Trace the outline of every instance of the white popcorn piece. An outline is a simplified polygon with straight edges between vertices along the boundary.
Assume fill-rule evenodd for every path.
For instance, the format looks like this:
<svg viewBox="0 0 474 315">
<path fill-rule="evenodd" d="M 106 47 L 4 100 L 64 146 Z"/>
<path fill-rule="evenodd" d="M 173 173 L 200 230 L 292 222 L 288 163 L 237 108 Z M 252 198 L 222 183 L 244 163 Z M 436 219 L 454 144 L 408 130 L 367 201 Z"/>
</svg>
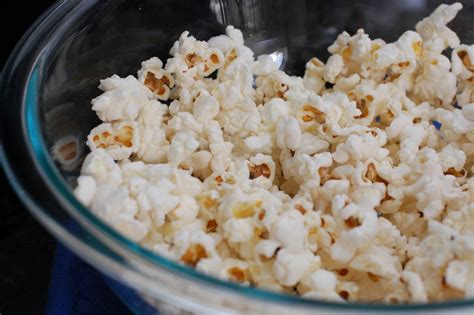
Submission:
<svg viewBox="0 0 474 315">
<path fill-rule="evenodd" d="M 267 102 L 266 102 L 261 111 L 261 119 L 264 124 L 270 126 L 274 126 L 278 121 L 281 117 L 285 117 L 289 115 L 290 109 L 289 104 L 281 98 L 274 98 Z"/>
<path fill-rule="evenodd" d="M 195 116 L 196 120 L 204 124 L 209 122 L 215 118 L 219 112 L 219 104 L 216 99 L 212 95 L 208 95 L 201 93 L 194 103 L 193 110 L 193 115 Z"/>
<path fill-rule="evenodd" d="M 167 100 L 171 93 L 171 89 L 174 87 L 175 83 L 173 76 L 162 68 L 163 65 L 160 59 L 156 57 L 150 59 L 142 62 L 142 68 L 138 72 L 138 80 L 150 90 L 157 99 L 162 100 Z"/>
<path fill-rule="evenodd" d="M 244 145 L 247 150 L 252 153 L 257 153 L 270 154 L 272 153 L 273 145 L 273 137 L 271 133 L 269 132 L 262 132 L 257 135 L 248 137 L 244 140 Z"/>
<path fill-rule="evenodd" d="M 153 221 L 156 226 L 160 226 L 164 224 L 165 220 L 165 216 L 173 210 L 179 205 L 180 198 L 169 194 L 170 190 L 173 188 L 173 184 L 166 179 L 162 179 L 160 182 L 155 185 L 148 185 L 144 190 L 139 192 L 136 198 L 139 207 L 141 211 L 150 212 L 153 219 Z"/>
<path fill-rule="evenodd" d="M 258 76 L 263 76 L 268 75 L 274 71 L 278 71 L 278 65 L 275 63 L 270 55 L 261 55 L 259 56 L 258 56 L 256 61 L 254 61 L 252 65 L 253 69 L 253 75 Z"/>
<path fill-rule="evenodd" d="M 471 103 L 463 105 L 462 109 L 462 113 L 465 119 L 470 121 L 473 122 L 474 122 L 474 103 Z"/>
<path fill-rule="evenodd" d="M 130 76 L 123 78 L 116 75 L 101 81 L 99 88 L 105 92 L 104 93 L 92 100 L 92 108 L 97 114 L 100 119 L 105 122 L 110 122 L 123 119 L 133 119 L 137 118 L 139 112 L 146 102 L 151 99 L 153 94 L 134 77 Z"/>
<path fill-rule="evenodd" d="M 342 56 L 338 54 L 333 54 L 328 60 L 325 66 L 324 71 L 324 80 L 329 81 L 327 82 L 334 83 L 335 81 L 337 76 L 343 71 L 345 64 L 344 65 L 344 60 Z"/>
<path fill-rule="evenodd" d="M 446 282 L 448 286 L 455 288 L 459 290 L 464 290 L 468 277 L 470 271 L 470 267 L 468 262 L 464 262 L 453 260 L 448 265 L 445 276 Z"/>
<path fill-rule="evenodd" d="M 187 196 L 182 196 L 178 206 L 169 214 L 169 217 L 174 220 L 177 220 L 191 223 L 195 220 L 197 216 L 199 211 L 199 207 L 197 203 L 194 198 Z"/>
<path fill-rule="evenodd" d="M 105 149 L 97 149 L 88 154 L 83 163 L 81 170 L 81 175 L 88 175 L 93 177 L 99 185 L 104 183 L 117 184 L 117 185 L 122 183 L 122 173 L 120 168 L 114 161 L 110 155 L 106 153 Z"/>
<path fill-rule="evenodd" d="M 411 296 L 412 301 L 420 303 L 424 303 L 428 301 L 428 299 L 426 291 L 423 284 L 422 280 L 419 275 L 411 271 L 403 271 L 401 274 L 402 280 L 406 282 Z"/>
<path fill-rule="evenodd" d="M 168 153 L 167 158 L 173 165 L 177 166 L 192 154 L 199 146 L 199 142 L 189 133 L 184 131 L 178 133 L 173 137 Z"/>
<path fill-rule="evenodd" d="M 458 172 L 462 170 L 466 161 L 466 155 L 463 151 L 456 148 L 450 145 L 446 146 L 438 155 L 439 162 L 443 169 L 443 172 L 447 172 L 451 168 Z"/>
<path fill-rule="evenodd" d="M 139 134 L 140 136 L 140 142 L 138 151 L 136 154 L 138 158 L 144 162 L 149 163 L 162 163 L 166 162 L 168 153 L 170 147 L 169 143 L 166 139 L 166 133 L 162 129 L 154 127 L 142 127 Z"/>
<path fill-rule="evenodd" d="M 317 58 L 313 58 L 306 63 L 306 69 L 305 74 L 303 78 L 303 82 L 306 88 L 313 91 L 313 92 L 318 93 L 324 88 L 325 84 L 324 75 L 325 67 L 324 63 Z"/>
<path fill-rule="evenodd" d="M 74 194 L 79 201 L 86 206 L 90 206 L 91 203 L 93 199 L 97 188 L 97 184 L 95 180 L 92 176 L 83 175 L 78 177 L 77 182 L 78 184 L 75 190 L 74 189 Z"/>
<path fill-rule="evenodd" d="M 279 148 L 284 149 L 288 148 L 289 149 L 295 151 L 301 146 L 302 137 L 302 133 L 298 122 L 295 118 L 289 117 L 285 117 L 278 121 L 276 128 L 276 142 Z"/>
<path fill-rule="evenodd" d="M 137 152 L 139 148 L 140 136 L 138 127 L 136 121 L 117 121 L 119 122 L 107 123 L 103 123 L 91 130 L 91 132 L 88 137 L 87 144 L 92 151 L 99 149 L 105 149 L 108 154 L 115 160 L 120 160 L 127 159 L 132 154 Z"/>
<path fill-rule="evenodd" d="M 453 20 L 457 14 L 463 7 L 461 3 L 457 2 L 450 5 L 441 4 L 432 14 L 416 24 L 416 30 L 421 36 L 425 42 L 429 42 L 431 48 L 438 52 L 440 52 L 448 47 L 454 48 L 460 45 L 460 41 L 456 33 L 447 27 L 446 24 Z"/>
<path fill-rule="evenodd" d="M 145 237 L 149 230 L 149 226 L 147 223 L 138 221 L 135 217 L 138 210 L 137 202 L 129 197 L 128 190 L 124 187 L 111 184 L 105 184 L 99 186 L 91 203 L 91 210 L 125 235 L 135 241 L 140 241 Z"/>
<path fill-rule="evenodd" d="M 241 243 L 249 241 L 252 237 L 254 233 L 254 229 L 252 221 L 249 217 L 245 219 L 230 219 L 225 222 L 223 226 L 224 233 L 224 237 L 225 237 L 232 243 Z"/>
<path fill-rule="evenodd" d="M 334 273 L 321 269 L 312 274 L 311 277 L 311 283 L 312 289 L 318 292 L 334 292 L 336 289 L 337 281 L 337 277 Z"/>
<path fill-rule="evenodd" d="M 312 253 L 303 251 L 304 252 L 293 252 L 288 249 L 283 249 L 278 252 L 275 263 L 273 265 L 273 272 L 275 276 L 282 285 L 290 286 L 296 284 L 302 278 L 306 271 L 310 266 L 312 262 L 316 259 Z"/>
<path fill-rule="evenodd" d="M 270 232 L 271 238 L 275 240 L 280 243 L 283 247 L 294 250 L 303 250 L 305 245 L 305 241 L 306 229 L 304 225 L 304 220 L 302 215 L 299 211 L 295 210 L 286 211 L 279 215 L 273 223 L 270 228 Z"/>
<path fill-rule="evenodd" d="M 240 30 L 235 28 L 231 25 L 226 27 L 226 35 L 220 35 L 212 38 L 208 40 L 209 47 L 212 47 L 218 49 L 224 53 L 224 54 L 234 47 L 243 46 L 244 42 L 243 35 Z"/>
<path fill-rule="evenodd" d="M 263 260 L 271 259 L 276 257 L 277 250 L 279 249 L 281 245 L 277 241 L 271 240 L 261 240 L 255 247 L 255 253 L 258 259 Z"/>
</svg>

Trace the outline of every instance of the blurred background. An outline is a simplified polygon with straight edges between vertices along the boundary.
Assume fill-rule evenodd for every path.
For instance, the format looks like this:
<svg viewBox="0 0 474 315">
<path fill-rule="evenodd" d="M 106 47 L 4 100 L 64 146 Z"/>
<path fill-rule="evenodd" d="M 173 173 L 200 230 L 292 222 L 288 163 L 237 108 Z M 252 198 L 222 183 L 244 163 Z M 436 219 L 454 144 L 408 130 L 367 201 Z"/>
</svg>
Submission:
<svg viewBox="0 0 474 315">
<path fill-rule="evenodd" d="M 55 245 L 54 239 L 32 217 L 14 193 L 8 182 L 2 169 L 0 169 L 0 302 L 0 314 L 43 314 L 47 296 L 50 272 Z M 2 0 L 0 4 L 0 20 L 2 32 L 2 43 L 0 50 L 0 69 L 3 69 L 5 62 L 15 45 L 26 30 L 45 9 L 55 1 L 51 0 L 37 0 L 26 3 L 22 1 Z"/>
</svg>

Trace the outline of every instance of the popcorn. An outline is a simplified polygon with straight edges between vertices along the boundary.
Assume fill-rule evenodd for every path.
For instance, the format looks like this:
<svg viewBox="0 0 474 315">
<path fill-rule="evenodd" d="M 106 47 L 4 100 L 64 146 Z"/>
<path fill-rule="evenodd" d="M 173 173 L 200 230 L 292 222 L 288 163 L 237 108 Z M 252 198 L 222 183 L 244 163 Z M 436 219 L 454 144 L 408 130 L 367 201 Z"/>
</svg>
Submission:
<svg viewBox="0 0 474 315">
<path fill-rule="evenodd" d="M 250 179 L 252 179 L 255 184 L 260 187 L 266 189 L 270 189 L 274 180 L 275 176 L 275 172 L 276 166 L 271 156 L 267 156 L 262 154 L 258 154 L 250 159 L 248 166 L 250 175 Z"/>
<path fill-rule="evenodd" d="M 422 280 L 419 275 L 413 272 L 409 271 L 403 271 L 401 274 L 402 280 L 407 283 L 408 289 L 410 293 L 412 301 L 420 303 L 427 302 L 428 300 L 427 294 L 423 284 Z"/>
<path fill-rule="evenodd" d="M 231 219 L 226 221 L 223 226 L 224 233 L 224 237 L 225 237 L 232 243 L 241 243 L 249 241 L 252 237 L 254 232 L 252 221 L 249 217 L 245 219 Z"/>
<path fill-rule="evenodd" d="M 93 151 L 87 155 L 83 163 L 81 170 L 81 175 L 88 175 L 94 178 L 97 183 L 100 184 L 110 183 L 119 184 L 122 182 L 122 173 L 119 166 L 115 164 L 113 158 L 103 149 L 99 148 L 99 149 Z"/>
<path fill-rule="evenodd" d="M 306 88 L 313 91 L 314 93 L 318 93 L 322 90 L 325 85 L 324 76 L 325 67 L 324 63 L 317 58 L 313 58 L 306 63 L 306 69 L 305 74 L 303 78 L 303 82 Z"/>
<path fill-rule="evenodd" d="M 150 90 L 158 100 L 167 100 L 171 94 L 171 90 L 175 84 L 174 79 L 171 74 L 163 70 L 162 67 L 163 64 L 159 58 L 154 57 L 146 61 L 142 62 L 142 68 L 138 72 L 138 80 Z"/>
<path fill-rule="evenodd" d="M 178 165 L 191 155 L 199 146 L 199 142 L 189 133 L 185 131 L 183 131 L 176 134 L 173 138 L 171 142 L 170 148 L 168 152 L 167 158 L 170 162 L 176 166 Z"/>
<path fill-rule="evenodd" d="M 334 83 L 335 81 L 337 76 L 341 73 L 344 68 L 344 61 L 342 56 L 338 54 L 333 54 L 328 60 L 326 66 L 325 64 L 324 73 L 324 80 L 329 81 L 327 82 Z"/>
<path fill-rule="evenodd" d="M 202 123 L 207 123 L 217 116 L 219 112 L 219 104 L 215 98 L 211 95 L 201 93 L 194 103 L 193 110 L 193 115 L 195 116 L 196 120 Z"/>
<path fill-rule="evenodd" d="M 78 184 L 75 190 L 74 189 L 74 193 L 76 197 L 80 202 L 86 206 L 90 206 L 91 202 L 94 197 L 97 186 L 95 179 L 91 176 L 83 175 L 77 179 Z"/>
<path fill-rule="evenodd" d="M 123 186 L 119 186 L 112 184 L 105 184 L 98 187 L 90 206 L 92 211 L 125 235 L 127 237 L 135 241 L 141 241 L 149 231 L 149 225 L 134 218 L 138 210 L 137 202 L 129 197 L 127 189 Z"/>
<path fill-rule="evenodd" d="M 393 43 L 371 38 L 361 28 L 353 35 L 343 31 L 328 49 L 330 56 L 325 62 L 315 57 L 307 61 L 304 77 L 291 76 L 280 70 L 270 55 L 256 56 L 245 46 L 242 31 L 228 25 L 224 34 L 202 42 L 184 31 L 170 50 L 171 57 L 164 63 L 155 57 L 143 62 L 136 78 L 114 76 L 101 82 L 102 94 L 91 102 L 102 123 L 91 131 L 86 141 L 91 151 L 84 160 L 74 193 L 80 202 L 124 235 L 158 254 L 219 278 L 244 285 L 297 294 L 305 298 L 342 302 L 353 301 L 399 303 L 422 303 L 474 297 L 474 178 L 474 95 L 472 46 L 461 45 L 456 34 L 446 26 L 463 6 L 456 4 L 441 6 L 415 26 L 417 31 L 406 31 Z M 442 52 L 449 47 L 453 49 L 450 61 Z"/>
<path fill-rule="evenodd" d="M 144 86 L 140 84 L 135 77 L 131 76 L 124 78 L 115 75 L 107 79 L 101 81 L 99 88 L 104 91 L 104 93 L 92 100 L 92 108 L 103 122 L 110 122 L 123 119 L 136 119 L 139 112 L 146 102 L 151 99 L 153 94 Z"/>
<path fill-rule="evenodd" d="M 432 14 L 416 24 L 416 30 L 421 36 L 425 42 L 427 42 L 426 46 L 435 51 L 440 52 L 448 47 L 455 48 L 460 45 L 460 41 L 457 35 L 445 25 L 455 18 L 457 14 L 463 7 L 461 3 L 456 2 L 451 5 L 441 4 Z"/>
<path fill-rule="evenodd" d="M 302 133 L 299 125 L 297 120 L 292 117 L 287 117 L 289 118 L 284 118 L 280 120 L 277 124 L 276 129 L 276 138 L 277 146 L 282 149 L 288 149 L 296 151 L 300 147 L 302 139 Z"/>
<path fill-rule="evenodd" d="M 465 286 L 467 281 L 470 268 L 468 262 L 464 262 L 455 260 L 452 260 L 448 265 L 445 276 L 446 284 L 450 286 L 459 290 L 463 290 Z"/>
<path fill-rule="evenodd" d="M 305 246 L 305 237 L 306 231 L 305 229 L 303 217 L 299 211 L 295 210 L 290 210 L 284 212 L 273 222 L 269 232 L 272 239 L 276 240 L 278 242 L 285 248 L 296 250 L 302 250 Z"/>
<path fill-rule="evenodd" d="M 108 123 L 104 123 L 92 129 L 88 137 L 87 144 L 92 151 L 99 149 L 105 149 L 112 158 L 116 160 L 122 160 L 128 158 L 132 153 L 136 153 L 138 151 L 139 135 L 139 131 L 137 127 L 137 123 L 134 121 L 117 121 L 119 122 Z"/>
<path fill-rule="evenodd" d="M 317 258 L 312 253 L 308 252 L 292 252 L 288 249 L 283 249 L 278 252 L 275 263 L 273 265 L 273 272 L 275 276 L 279 283 L 283 285 L 290 286 L 295 285 L 302 277 L 306 271 L 310 266 Z"/>
</svg>

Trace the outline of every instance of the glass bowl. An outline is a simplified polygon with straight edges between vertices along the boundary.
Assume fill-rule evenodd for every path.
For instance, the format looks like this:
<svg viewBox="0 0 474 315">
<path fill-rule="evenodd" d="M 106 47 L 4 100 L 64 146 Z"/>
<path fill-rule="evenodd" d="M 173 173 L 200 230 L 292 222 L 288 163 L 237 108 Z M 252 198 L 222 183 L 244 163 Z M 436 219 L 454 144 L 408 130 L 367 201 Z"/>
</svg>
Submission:
<svg viewBox="0 0 474 315">
<path fill-rule="evenodd" d="M 115 74 L 123 75 L 135 73 L 141 61 L 153 56 L 167 58 L 169 48 L 183 30 L 188 30 L 199 39 L 205 39 L 224 32 L 225 25 L 234 25 L 243 31 L 247 43 L 257 54 L 274 53 L 285 70 L 293 74 L 302 74 L 305 61 L 315 55 L 323 59 L 327 57 L 326 49 L 340 31 L 346 30 L 352 33 L 362 26 L 373 38 L 380 37 L 388 41 L 394 40 L 405 30 L 412 29 L 417 21 L 431 12 L 441 2 L 421 0 L 328 1 L 214 0 L 120 0 L 110 1 L 88 0 L 60 0 L 40 17 L 24 36 L 13 52 L 3 72 L 1 87 L 1 158 L 6 174 L 20 197 L 34 215 L 48 230 L 80 256 L 105 274 L 110 287 L 137 313 L 202 314 L 296 314 L 388 312 L 393 313 L 422 311 L 426 312 L 445 311 L 471 313 L 474 309 L 474 299 L 433 304 L 386 305 L 376 304 L 342 304 L 305 299 L 225 282 L 159 256 L 122 236 L 92 214 L 74 198 L 72 191 L 83 157 L 87 152 L 85 140 L 89 130 L 99 122 L 91 108 L 90 100 L 100 93 L 97 89 L 99 80 Z M 464 8 L 451 26 L 460 36 L 463 43 L 474 44 L 473 2 L 464 1 Z"/>
</svg>

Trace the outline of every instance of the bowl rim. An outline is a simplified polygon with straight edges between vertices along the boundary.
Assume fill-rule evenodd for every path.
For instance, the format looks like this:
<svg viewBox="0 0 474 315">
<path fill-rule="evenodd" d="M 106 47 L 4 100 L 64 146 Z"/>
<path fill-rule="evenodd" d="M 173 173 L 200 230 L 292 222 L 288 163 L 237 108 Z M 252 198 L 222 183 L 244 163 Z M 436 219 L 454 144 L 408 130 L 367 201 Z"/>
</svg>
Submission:
<svg viewBox="0 0 474 315">
<path fill-rule="evenodd" d="M 34 59 L 30 64 L 25 86 L 24 92 L 21 98 L 23 135 L 27 142 L 30 155 L 43 181 L 51 190 L 56 198 L 61 204 L 79 223 L 83 227 L 90 232 L 97 232 L 104 235 L 125 250 L 150 262 L 174 274 L 184 280 L 203 282 L 213 287 L 224 290 L 266 303 L 270 302 L 291 306 L 315 309 L 322 308 L 342 311 L 346 310 L 361 311 L 425 311 L 474 306 L 474 299 L 457 300 L 432 303 L 386 304 L 360 303 L 357 302 L 343 303 L 308 299 L 298 296 L 275 292 L 269 290 L 245 286 L 227 281 L 205 274 L 194 269 L 157 254 L 130 240 L 119 233 L 96 216 L 76 199 L 71 188 L 60 174 L 53 160 L 48 151 L 42 134 L 38 108 L 37 95 L 38 79 L 39 75 L 38 58 L 42 52 L 33 47 L 35 51 Z M 56 16 L 64 10 L 56 10 L 62 6 L 72 5 L 74 1 L 61 0 L 57 2 L 38 19 L 17 45 L 7 62 L 5 67 L 6 71 L 5 76 L 11 76 L 15 71 L 14 65 L 20 62 L 18 52 L 21 47 L 29 47 L 32 39 L 39 35 L 42 26 L 53 18 L 64 18 Z M 41 208 L 35 208 L 34 200 L 29 199 L 28 193 L 12 170 L 8 155 L 1 142 L 0 155 L 5 173 L 19 196 L 28 198 L 20 198 L 25 205 L 38 217 L 38 212 L 42 212 Z M 47 224 L 44 220 L 40 220 L 51 232 L 52 224 Z M 88 245 L 83 240 L 71 235 L 76 241 Z M 74 248 L 75 253 L 83 257 L 83 253 Z M 56 220 L 55 225 L 62 226 Z"/>
</svg>

